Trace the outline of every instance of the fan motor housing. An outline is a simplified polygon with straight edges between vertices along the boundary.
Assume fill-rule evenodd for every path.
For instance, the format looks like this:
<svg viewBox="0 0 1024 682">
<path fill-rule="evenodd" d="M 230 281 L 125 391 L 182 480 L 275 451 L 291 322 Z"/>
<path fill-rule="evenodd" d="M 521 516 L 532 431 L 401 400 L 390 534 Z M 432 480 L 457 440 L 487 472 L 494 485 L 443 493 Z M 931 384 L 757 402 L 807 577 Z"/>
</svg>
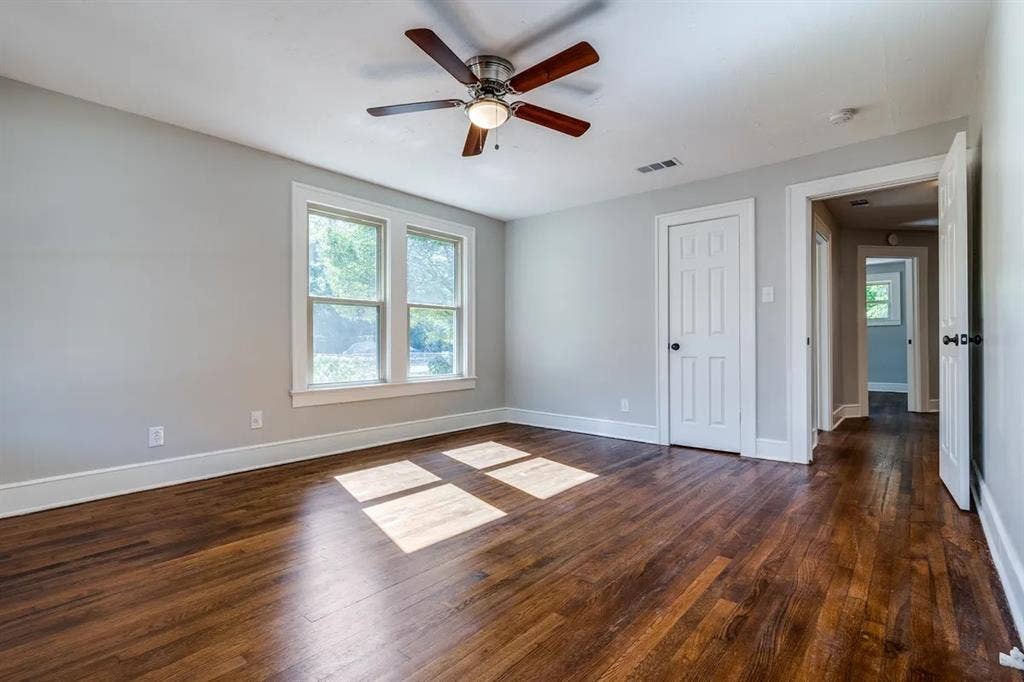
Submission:
<svg viewBox="0 0 1024 682">
<path fill-rule="evenodd" d="M 465 64 L 481 82 L 480 90 L 497 94 L 503 93 L 507 90 L 505 83 L 516 72 L 510 61 L 494 55 L 479 55 L 466 60 Z"/>
</svg>

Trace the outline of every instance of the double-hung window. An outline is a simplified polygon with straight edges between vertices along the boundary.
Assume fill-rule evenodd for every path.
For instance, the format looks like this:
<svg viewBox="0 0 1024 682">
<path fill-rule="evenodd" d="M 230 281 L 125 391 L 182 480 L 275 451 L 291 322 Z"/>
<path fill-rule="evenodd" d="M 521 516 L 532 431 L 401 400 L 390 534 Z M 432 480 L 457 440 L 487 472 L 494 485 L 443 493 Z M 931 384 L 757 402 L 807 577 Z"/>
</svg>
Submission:
<svg viewBox="0 0 1024 682">
<path fill-rule="evenodd" d="M 408 376 L 412 378 L 454 375 L 459 367 L 460 288 L 459 284 L 460 240 L 409 228 L 407 232 L 407 281 L 409 361 Z"/>
<path fill-rule="evenodd" d="M 292 231 L 292 400 L 295 407 L 468 389 L 475 387 L 473 341 L 473 228 L 293 182 Z"/>
<path fill-rule="evenodd" d="M 309 360 L 307 364 L 309 386 L 328 386 L 382 381 L 384 374 L 381 364 L 384 299 L 381 279 L 384 223 L 371 218 L 310 206 L 308 210 L 308 285 L 307 316 Z"/>
<path fill-rule="evenodd" d="M 889 273 L 868 273 L 866 277 L 865 304 L 865 315 L 868 326 L 900 325 L 902 322 L 900 300 L 900 273 L 896 272 Z"/>
</svg>

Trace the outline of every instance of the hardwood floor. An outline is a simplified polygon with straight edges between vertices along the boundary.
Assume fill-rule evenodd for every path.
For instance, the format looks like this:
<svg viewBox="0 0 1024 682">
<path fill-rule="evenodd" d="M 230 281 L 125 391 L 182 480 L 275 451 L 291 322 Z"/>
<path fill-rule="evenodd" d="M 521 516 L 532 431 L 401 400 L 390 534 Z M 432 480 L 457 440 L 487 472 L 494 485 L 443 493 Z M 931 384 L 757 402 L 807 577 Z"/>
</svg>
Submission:
<svg viewBox="0 0 1024 682">
<path fill-rule="evenodd" d="M 872 394 L 872 419 L 850 420 L 823 438 L 811 468 L 512 425 L 501 425 L 0 520 L 0 679 L 237 678 L 318 679 L 776 679 L 1020 679 L 996 661 L 1017 639 L 975 514 L 959 512 L 937 480 L 936 416 L 907 414 L 892 394 Z M 507 513 L 503 517 L 449 540 L 405 555 L 361 510 L 405 492 L 360 504 L 334 480 L 335 474 L 406 459 Z M 489 439 L 597 474 L 598 478 L 540 500 L 440 453 Z"/>
</svg>

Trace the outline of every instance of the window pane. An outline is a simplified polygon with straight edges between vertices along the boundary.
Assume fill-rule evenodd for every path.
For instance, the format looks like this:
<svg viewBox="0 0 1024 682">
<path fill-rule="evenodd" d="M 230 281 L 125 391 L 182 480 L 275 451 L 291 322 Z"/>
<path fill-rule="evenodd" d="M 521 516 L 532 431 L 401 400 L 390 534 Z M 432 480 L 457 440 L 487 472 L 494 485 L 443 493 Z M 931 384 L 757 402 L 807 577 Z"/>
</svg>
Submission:
<svg viewBox="0 0 1024 682">
<path fill-rule="evenodd" d="M 889 319 L 890 315 L 888 302 L 883 301 L 881 302 L 873 302 L 867 304 L 866 315 L 867 319 Z"/>
<path fill-rule="evenodd" d="M 314 296 L 363 300 L 378 300 L 379 227 L 346 220 L 342 218 L 309 212 L 309 293 Z"/>
<path fill-rule="evenodd" d="M 312 384 L 323 384 L 378 381 L 380 377 L 379 364 L 379 309 L 375 306 L 360 306 L 320 303 L 313 303 L 313 361 Z"/>
<path fill-rule="evenodd" d="M 456 326 L 456 312 L 452 310 L 409 307 L 409 377 L 418 377 L 451 375 L 456 373 L 455 352 Z"/>
<path fill-rule="evenodd" d="M 889 301 L 889 295 L 890 285 L 887 283 L 871 283 L 866 286 L 866 301 L 870 303 L 872 302 L 885 301 Z"/>
<path fill-rule="evenodd" d="M 408 232 L 407 239 L 407 284 L 408 288 L 407 299 L 409 303 L 454 306 L 456 294 L 456 276 L 457 248 L 455 242 Z"/>
</svg>

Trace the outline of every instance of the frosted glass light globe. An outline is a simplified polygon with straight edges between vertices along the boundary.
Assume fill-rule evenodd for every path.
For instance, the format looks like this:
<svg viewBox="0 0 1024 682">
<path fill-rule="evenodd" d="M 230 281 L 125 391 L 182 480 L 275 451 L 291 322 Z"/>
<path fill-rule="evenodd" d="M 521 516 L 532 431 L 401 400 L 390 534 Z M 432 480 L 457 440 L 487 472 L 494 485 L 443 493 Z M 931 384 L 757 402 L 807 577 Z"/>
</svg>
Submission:
<svg viewBox="0 0 1024 682">
<path fill-rule="evenodd" d="M 497 99 L 481 99 L 470 104 L 467 109 L 467 114 L 472 123 L 478 127 L 485 129 L 493 129 L 498 127 L 508 120 L 510 113 L 508 105 Z"/>
</svg>

